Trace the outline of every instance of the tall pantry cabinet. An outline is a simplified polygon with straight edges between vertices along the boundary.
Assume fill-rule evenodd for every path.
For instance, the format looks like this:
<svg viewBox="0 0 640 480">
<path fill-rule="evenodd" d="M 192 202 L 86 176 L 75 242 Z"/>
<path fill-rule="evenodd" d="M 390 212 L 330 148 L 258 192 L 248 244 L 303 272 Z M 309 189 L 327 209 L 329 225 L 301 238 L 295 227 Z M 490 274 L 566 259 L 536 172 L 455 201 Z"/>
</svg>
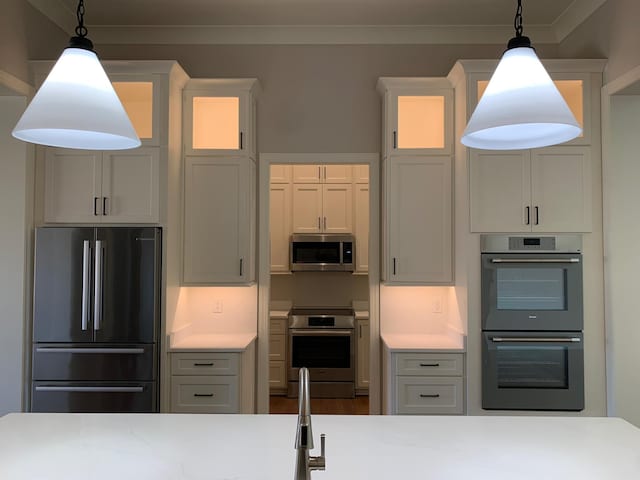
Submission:
<svg viewBox="0 0 640 480">
<path fill-rule="evenodd" d="M 184 91 L 184 204 L 183 285 L 246 285 L 255 281 L 255 270 L 256 166 L 255 117 L 258 83 L 257 79 L 194 79 L 189 81 Z"/>
<path fill-rule="evenodd" d="M 445 78 L 379 78 L 378 89 L 383 98 L 382 163 L 382 229 L 382 279 L 389 285 L 440 285 L 453 283 L 452 230 L 452 164 L 453 142 L 453 89 Z"/>
</svg>

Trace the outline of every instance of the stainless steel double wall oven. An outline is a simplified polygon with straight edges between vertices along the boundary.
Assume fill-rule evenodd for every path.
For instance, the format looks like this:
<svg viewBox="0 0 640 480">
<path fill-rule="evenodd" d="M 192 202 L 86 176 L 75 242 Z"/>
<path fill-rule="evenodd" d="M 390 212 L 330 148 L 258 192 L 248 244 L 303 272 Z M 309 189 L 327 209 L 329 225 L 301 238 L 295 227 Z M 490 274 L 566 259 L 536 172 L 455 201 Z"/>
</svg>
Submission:
<svg viewBox="0 0 640 480">
<path fill-rule="evenodd" d="M 482 348 L 482 405 L 484 409 L 525 410 L 557 410 L 578 411 L 584 409 L 583 326 L 583 298 L 581 236 L 574 235 L 529 237 L 488 235 L 481 237 L 481 279 L 483 343 Z"/>
</svg>

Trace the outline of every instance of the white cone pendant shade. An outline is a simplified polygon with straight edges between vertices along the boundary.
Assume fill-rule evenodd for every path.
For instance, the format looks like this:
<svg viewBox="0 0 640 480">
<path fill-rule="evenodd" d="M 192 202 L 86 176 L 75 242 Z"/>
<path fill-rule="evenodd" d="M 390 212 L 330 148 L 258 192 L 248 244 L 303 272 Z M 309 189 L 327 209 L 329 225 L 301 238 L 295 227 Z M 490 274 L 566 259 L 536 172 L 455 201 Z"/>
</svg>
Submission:
<svg viewBox="0 0 640 480">
<path fill-rule="evenodd" d="M 535 148 L 566 142 L 580 135 L 582 130 L 566 103 L 531 47 L 517 47 L 508 49 L 504 54 L 473 114 L 461 139 L 461 143 L 472 148 L 502 150 Z"/>
<path fill-rule="evenodd" d="M 65 49 L 12 132 L 13 136 L 27 142 L 59 147 L 94 150 L 118 150 L 138 147 L 141 143 L 122 105 L 94 51 L 81 48 L 70 47 Z"/>
</svg>

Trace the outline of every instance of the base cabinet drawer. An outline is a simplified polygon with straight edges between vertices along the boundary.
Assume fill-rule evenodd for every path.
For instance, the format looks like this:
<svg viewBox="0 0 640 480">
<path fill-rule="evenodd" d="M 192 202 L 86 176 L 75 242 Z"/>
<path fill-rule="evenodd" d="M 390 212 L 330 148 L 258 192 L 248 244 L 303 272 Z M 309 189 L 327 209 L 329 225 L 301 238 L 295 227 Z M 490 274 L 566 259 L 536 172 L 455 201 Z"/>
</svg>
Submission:
<svg viewBox="0 0 640 480">
<path fill-rule="evenodd" d="M 463 384 L 462 377 L 429 377 L 407 376 L 397 376 L 397 413 L 402 414 L 463 414 Z"/>
<path fill-rule="evenodd" d="M 178 413 L 237 413 L 239 409 L 239 391 L 238 378 L 234 376 L 173 376 L 171 384 L 171 411 Z"/>
<path fill-rule="evenodd" d="M 171 353 L 171 375 L 237 375 L 239 371 L 239 354 L 234 353 L 202 352 L 194 353 Z"/>
<path fill-rule="evenodd" d="M 284 361 L 286 358 L 286 335 L 270 335 L 269 340 L 269 357 L 270 361 Z"/>
<path fill-rule="evenodd" d="M 458 376 L 463 375 L 463 354 L 457 354 L 417 353 L 397 353 L 395 356 L 395 374 L 405 376 Z"/>
</svg>

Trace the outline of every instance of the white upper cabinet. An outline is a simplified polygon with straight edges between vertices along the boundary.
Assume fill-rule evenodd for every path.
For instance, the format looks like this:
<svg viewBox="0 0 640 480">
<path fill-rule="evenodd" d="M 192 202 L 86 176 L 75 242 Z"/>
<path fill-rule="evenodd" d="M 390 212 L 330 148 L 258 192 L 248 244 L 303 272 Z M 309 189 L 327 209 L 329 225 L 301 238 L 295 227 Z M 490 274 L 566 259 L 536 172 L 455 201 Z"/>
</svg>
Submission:
<svg viewBox="0 0 640 480">
<path fill-rule="evenodd" d="M 383 96 L 383 156 L 402 155 L 444 154 L 453 152 L 453 91 L 447 79 L 431 78 L 393 78 L 385 77 L 378 80 L 378 89 Z"/>
<path fill-rule="evenodd" d="M 453 281 L 452 264 L 452 207 L 451 174 L 452 166 L 450 156 L 392 156 L 383 162 L 384 193 L 383 222 L 384 235 L 383 280 L 389 284 L 449 284 Z"/>
<path fill-rule="evenodd" d="M 45 174 L 44 221 L 50 223 L 159 223 L 159 187 L 160 153 L 157 148 L 143 147 L 132 150 L 103 152 L 50 148 L 45 149 Z"/>
<path fill-rule="evenodd" d="M 368 273 L 369 248 L 369 199 L 370 193 L 368 184 L 354 184 L 354 233 L 356 240 L 356 260 L 355 273 Z"/>
<path fill-rule="evenodd" d="M 338 184 L 351 183 L 353 177 L 353 165 L 293 165 L 293 183 L 327 183 Z"/>
<path fill-rule="evenodd" d="M 258 87 L 257 79 L 193 79 L 188 82 L 183 95 L 185 125 L 184 134 L 185 153 L 189 155 L 247 155 L 255 159 L 255 98 Z"/>
<path fill-rule="evenodd" d="M 270 165 L 270 183 L 273 184 L 290 183 L 292 180 L 292 165 L 275 165 Z"/>
<path fill-rule="evenodd" d="M 271 183 L 270 188 L 270 215 L 269 219 L 270 239 L 270 272 L 290 272 L 289 251 L 289 246 L 290 236 L 292 232 L 291 223 L 292 189 L 290 183 Z"/>
<path fill-rule="evenodd" d="M 469 162 L 470 182 L 471 232 L 589 232 L 592 228 L 591 221 L 592 203 L 591 186 L 592 180 L 591 171 L 590 148 L 579 146 L 559 146 L 539 149 L 518 151 L 495 151 L 471 150 Z"/>
<path fill-rule="evenodd" d="M 252 159 L 244 157 L 223 158 L 215 157 L 193 157 L 187 156 L 185 162 L 185 187 L 183 284 L 191 284 L 226 285 L 251 283 L 254 279 L 255 198 L 254 193 L 255 166 Z"/>
<path fill-rule="evenodd" d="M 110 78 L 114 88 L 143 146 L 159 146 L 161 142 L 161 115 L 162 105 L 161 96 L 162 90 L 159 77 L 152 75 L 141 75 L 111 74 Z"/>
<path fill-rule="evenodd" d="M 351 184 L 293 184 L 293 191 L 292 198 L 293 204 L 292 211 L 293 233 L 353 233 L 352 213 L 353 209 L 353 192 Z"/>
</svg>

